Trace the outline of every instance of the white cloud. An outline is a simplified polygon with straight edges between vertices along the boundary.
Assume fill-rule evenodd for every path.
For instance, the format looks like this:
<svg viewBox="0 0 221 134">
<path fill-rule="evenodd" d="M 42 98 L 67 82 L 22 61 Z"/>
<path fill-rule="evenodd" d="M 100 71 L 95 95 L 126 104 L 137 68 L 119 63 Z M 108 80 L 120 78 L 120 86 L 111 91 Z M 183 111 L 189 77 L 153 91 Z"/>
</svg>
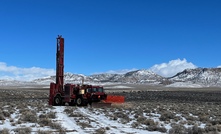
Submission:
<svg viewBox="0 0 221 134">
<path fill-rule="evenodd" d="M 217 68 L 221 68 L 221 65 L 217 67 Z"/>
<path fill-rule="evenodd" d="M 192 63 L 191 62 L 187 62 L 187 60 L 186 59 L 180 60 L 181 59 L 178 59 L 174 60 L 169 61 L 169 63 L 167 63 L 157 64 L 151 67 L 150 70 L 157 74 L 158 74 L 165 77 L 169 77 L 173 76 L 179 72 L 180 72 L 186 69 L 196 68 L 198 66 L 196 66 Z"/>
<path fill-rule="evenodd" d="M 9 66 L 5 63 L 4 62 L 0 62 L 0 79 L 4 79 L 17 80 L 21 80 L 28 81 L 43 77 L 55 75 L 55 70 L 53 69 L 46 69 L 37 67 L 25 68 L 21 68 L 14 66 Z"/>
<path fill-rule="evenodd" d="M 100 74 L 104 73 L 113 74 L 125 74 L 125 73 L 137 70 L 139 69 L 133 68 L 133 69 L 129 69 L 115 70 L 110 70 L 105 72 L 101 72 L 93 73 L 94 74 Z"/>
</svg>

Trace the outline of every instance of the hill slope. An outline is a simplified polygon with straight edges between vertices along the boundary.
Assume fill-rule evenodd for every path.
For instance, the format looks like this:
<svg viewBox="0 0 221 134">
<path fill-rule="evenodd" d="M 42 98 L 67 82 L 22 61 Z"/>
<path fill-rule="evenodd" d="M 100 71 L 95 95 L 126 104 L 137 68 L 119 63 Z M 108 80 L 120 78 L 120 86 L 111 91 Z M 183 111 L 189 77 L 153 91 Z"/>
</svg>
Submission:
<svg viewBox="0 0 221 134">
<path fill-rule="evenodd" d="M 65 83 L 68 83 L 81 84 L 83 79 L 85 84 L 99 84 L 116 83 L 121 84 L 119 83 L 141 84 L 157 84 L 168 85 L 174 87 L 210 87 L 208 86 L 217 87 L 221 87 L 221 68 L 197 68 L 195 69 L 187 69 L 183 71 L 176 74 L 175 76 L 168 78 L 163 77 L 145 69 L 141 70 L 132 71 L 125 74 L 98 74 L 87 76 L 80 74 L 65 73 L 64 76 Z M 0 80 L 0 86 L 12 86 L 23 85 L 21 86 L 30 85 L 49 85 L 50 82 L 55 82 L 55 76 L 51 76 L 43 78 L 34 80 L 35 81 L 23 82 L 25 81 L 4 80 Z"/>
<path fill-rule="evenodd" d="M 171 81 L 176 82 L 186 82 L 194 84 L 199 84 L 203 86 L 221 86 L 221 68 L 197 68 L 195 69 L 187 69 L 179 73 L 178 73 L 174 76 L 168 79 Z"/>
</svg>

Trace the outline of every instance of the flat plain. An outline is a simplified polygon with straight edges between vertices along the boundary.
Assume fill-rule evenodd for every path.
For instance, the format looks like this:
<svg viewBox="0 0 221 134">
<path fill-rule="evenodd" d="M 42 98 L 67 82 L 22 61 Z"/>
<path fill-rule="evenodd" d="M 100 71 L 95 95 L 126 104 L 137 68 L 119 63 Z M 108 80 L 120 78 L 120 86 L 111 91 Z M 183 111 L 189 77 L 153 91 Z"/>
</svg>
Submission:
<svg viewBox="0 0 221 134">
<path fill-rule="evenodd" d="M 35 87 L 0 87 L 0 104 L 1 108 L 0 113 L 0 133 L 6 134 L 8 133 L 12 134 L 16 133 L 21 134 L 31 133 L 35 134 L 66 133 L 96 133 L 100 134 L 107 133 L 123 133 L 127 134 L 136 133 L 154 133 L 184 134 L 207 133 L 221 133 L 221 88 L 216 87 L 200 88 L 175 88 L 152 85 L 118 84 L 114 85 L 105 85 L 105 90 L 108 94 L 125 96 L 125 103 L 121 104 L 112 104 L 112 107 L 108 108 L 94 108 L 89 106 L 85 107 L 67 106 L 54 107 L 48 105 L 49 88 Z"/>
</svg>

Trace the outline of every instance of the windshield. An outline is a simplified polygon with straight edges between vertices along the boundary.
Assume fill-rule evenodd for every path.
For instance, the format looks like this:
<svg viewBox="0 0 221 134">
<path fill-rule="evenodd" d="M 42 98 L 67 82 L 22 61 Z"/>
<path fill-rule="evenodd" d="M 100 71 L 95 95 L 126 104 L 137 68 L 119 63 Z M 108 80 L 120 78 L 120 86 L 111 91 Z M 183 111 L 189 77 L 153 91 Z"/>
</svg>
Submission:
<svg viewBox="0 0 221 134">
<path fill-rule="evenodd" d="M 98 93 L 99 92 L 103 92 L 103 88 L 97 88 Z"/>
<path fill-rule="evenodd" d="M 92 92 L 97 92 L 97 90 L 98 89 L 94 88 L 93 87 Z"/>
<path fill-rule="evenodd" d="M 94 89 L 93 87 L 92 92 L 103 92 L 103 88 L 99 87 L 95 88 Z"/>
</svg>

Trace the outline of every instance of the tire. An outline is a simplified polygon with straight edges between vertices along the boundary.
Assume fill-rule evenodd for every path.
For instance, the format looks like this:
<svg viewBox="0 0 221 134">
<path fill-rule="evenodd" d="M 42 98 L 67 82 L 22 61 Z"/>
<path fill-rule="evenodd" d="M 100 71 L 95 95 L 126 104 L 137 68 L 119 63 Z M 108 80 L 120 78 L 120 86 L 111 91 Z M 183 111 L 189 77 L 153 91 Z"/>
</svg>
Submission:
<svg viewBox="0 0 221 134">
<path fill-rule="evenodd" d="M 82 106 L 83 102 L 83 99 L 81 98 L 77 98 L 76 102 L 77 106 Z"/>
<path fill-rule="evenodd" d="M 62 102 L 61 97 L 57 95 L 54 99 L 54 106 L 61 106 Z"/>
</svg>

